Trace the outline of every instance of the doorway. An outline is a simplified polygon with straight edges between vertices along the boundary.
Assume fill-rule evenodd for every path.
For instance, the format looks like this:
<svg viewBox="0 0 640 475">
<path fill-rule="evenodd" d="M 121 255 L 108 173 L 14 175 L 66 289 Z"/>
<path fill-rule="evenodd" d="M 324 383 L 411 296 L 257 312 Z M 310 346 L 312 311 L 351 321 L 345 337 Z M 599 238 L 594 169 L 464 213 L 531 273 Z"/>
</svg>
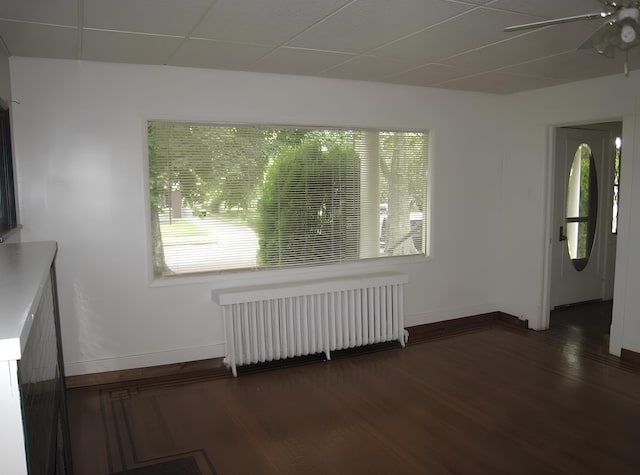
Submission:
<svg viewBox="0 0 640 475">
<path fill-rule="evenodd" d="M 554 141 L 552 222 L 550 251 L 551 255 L 549 288 L 550 328 L 581 329 L 593 334 L 594 328 L 607 333 L 601 336 L 608 342 L 615 271 L 615 259 L 617 240 L 617 208 L 622 122 L 607 122 L 594 124 L 556 128 Z"/>
</svg>

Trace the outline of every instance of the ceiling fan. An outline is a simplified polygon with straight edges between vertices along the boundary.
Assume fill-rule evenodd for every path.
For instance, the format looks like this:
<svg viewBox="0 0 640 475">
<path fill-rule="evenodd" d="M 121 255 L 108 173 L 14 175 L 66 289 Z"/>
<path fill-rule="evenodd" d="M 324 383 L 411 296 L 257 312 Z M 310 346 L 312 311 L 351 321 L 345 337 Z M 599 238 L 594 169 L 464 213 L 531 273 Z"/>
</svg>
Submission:
<svg viewBox="0 0 640 475">
<path fill-rule="evenodd" d="M 604 23 L 577 49 L 588 49 L 592 48 L 598 53 L 610 58 L 614 58 L 616 49 L 623 51 L 627 55 L 624 66 L 625 75 L 628 75 L 628 51 L 640 43 L 640 1 L 622 1 L 602 1 L 604 7 L 603 11 L 536 22 L 512 26 L 504 29 L 505 32 L 510 32 L 544 27 L 559 24 L 586 20 L 605 19 Z"/>
</svg>

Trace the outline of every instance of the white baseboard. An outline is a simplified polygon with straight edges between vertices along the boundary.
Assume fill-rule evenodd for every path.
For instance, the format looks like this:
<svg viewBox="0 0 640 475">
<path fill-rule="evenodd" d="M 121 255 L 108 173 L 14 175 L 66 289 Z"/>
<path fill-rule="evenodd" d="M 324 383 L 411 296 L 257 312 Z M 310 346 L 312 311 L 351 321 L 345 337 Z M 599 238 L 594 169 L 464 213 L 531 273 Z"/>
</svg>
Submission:
<svg viewBox="0 0 640 475">
<path fill-rule="evenodd" d="M 225 343 L 218 343 L 211 345 L 174 349 L 165 351 L 115 357 L 92 360 L 65 363 L 65 370 L 66 376 L 73 376 L 123 370 L 140 368 L 193 361 L 220 357 L 225 356 Z"/>
</svg>

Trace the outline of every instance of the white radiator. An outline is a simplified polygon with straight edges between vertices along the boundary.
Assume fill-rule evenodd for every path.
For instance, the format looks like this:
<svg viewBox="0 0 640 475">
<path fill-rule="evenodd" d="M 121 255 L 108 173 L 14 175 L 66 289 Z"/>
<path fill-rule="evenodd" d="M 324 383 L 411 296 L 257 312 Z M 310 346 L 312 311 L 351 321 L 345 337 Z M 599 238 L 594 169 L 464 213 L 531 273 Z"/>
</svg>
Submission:
<svg viewBox="0 0 640 475">
<path fill-rule="evenodd" d="M 344 278 L 308 281 L 213 291 L 213 298 L 221 306 L 225 323 L 226 343 L 226 363 L 237 377 L 237 366 L 321 353 L 329 360 L 331 351 L 396 340 L 404 347 L 405 339 L 403 304 L 403 285 L 408 282 L 408 275 L 393 273 L 381 273 Z"/>
</svg>

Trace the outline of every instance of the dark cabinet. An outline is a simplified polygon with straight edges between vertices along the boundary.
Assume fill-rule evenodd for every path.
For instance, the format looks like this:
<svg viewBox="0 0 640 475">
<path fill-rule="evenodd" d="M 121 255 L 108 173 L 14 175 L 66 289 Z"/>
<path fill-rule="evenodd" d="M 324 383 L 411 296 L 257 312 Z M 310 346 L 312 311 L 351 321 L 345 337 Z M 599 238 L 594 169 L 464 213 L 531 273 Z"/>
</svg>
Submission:
<svg viewBox="0 0 640 475">
<path fill-rule="evenodd" d="M 0 439 L 0 473 L 15 474 L 72 474 L 68 433 L 63 362 L 56 286 L 55 261 L 57 247 L 54 242 L 0 244 L 0 364 L 2 369 L 0 375 L 0 417 L 4 425 Z"/>
</svg>

